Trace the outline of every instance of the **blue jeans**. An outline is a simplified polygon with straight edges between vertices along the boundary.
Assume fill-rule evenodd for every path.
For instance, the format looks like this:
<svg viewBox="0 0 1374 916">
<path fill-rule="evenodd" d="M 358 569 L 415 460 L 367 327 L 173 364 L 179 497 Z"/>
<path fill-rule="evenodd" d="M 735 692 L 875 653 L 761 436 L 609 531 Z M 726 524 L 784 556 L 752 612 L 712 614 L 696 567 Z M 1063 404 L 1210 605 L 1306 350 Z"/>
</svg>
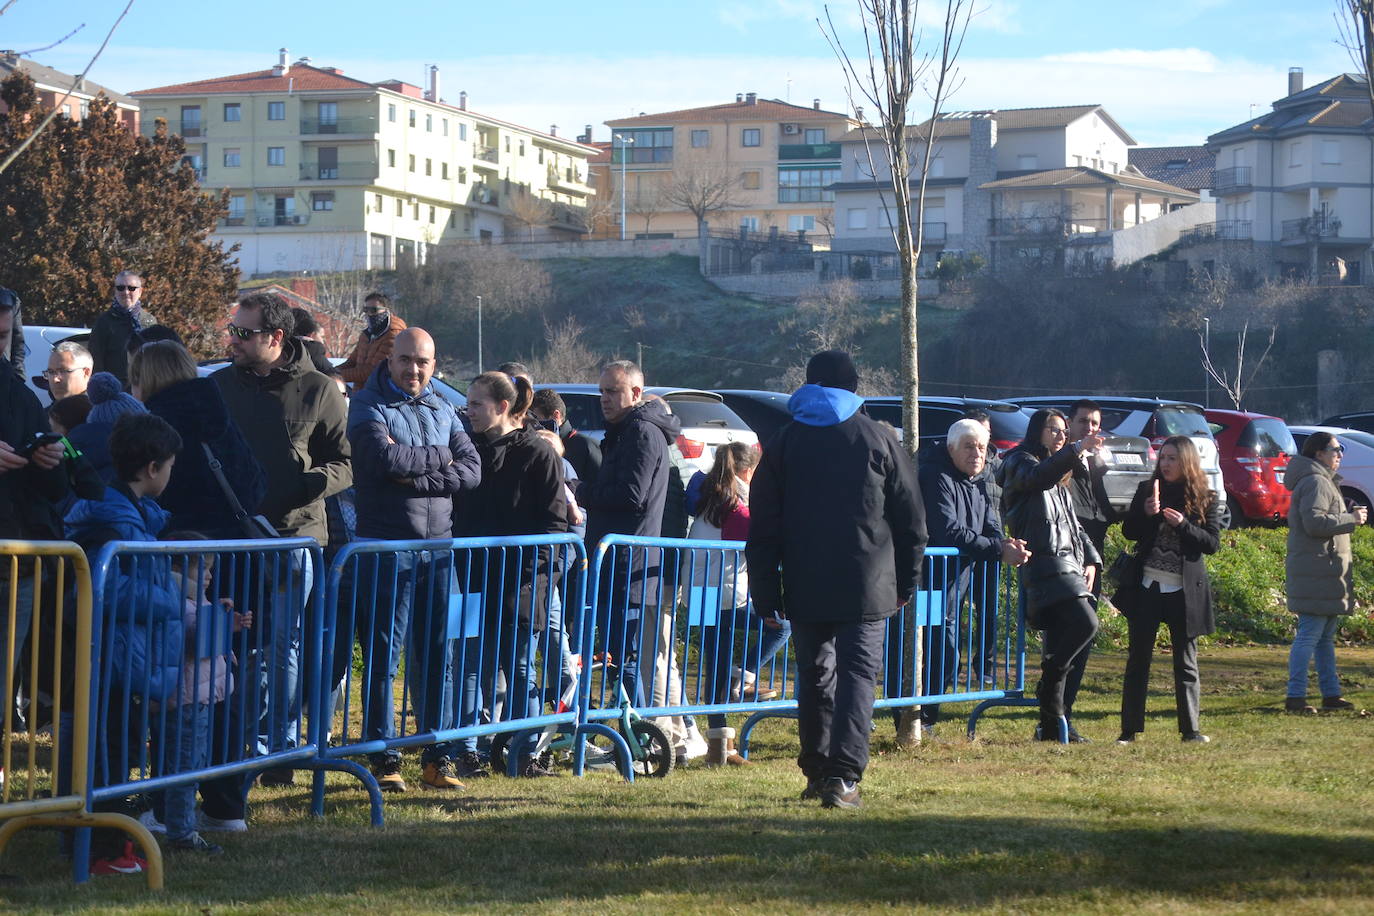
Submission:
<svg viewBox="0 0 1374 916">
<path fill-rule="evenodd" d="M 291 552 L 289 559 L 269 554 L 264 561 L 264 575 L 272 575 L 270 620 L 271 628 L 261 652 L 255 660 L 261 700 L 258 716 L 257 753 L 262 755 L 296 746 L 298 742 L 302 703 L 300 675 L 301 638 L 304 607 L 309 600 L 313 584 L 313 564 L 307 551 L 300 550 Z"/>
<path fill-rule="evenodd" d="M 12 670 L 9 666 L 10 657 L 18 662 L 32 625 L 33 579 L 31 565 L 29 575 L 24 574 L 25 563 L 20 562 L 20 580 L 13 587 L 8 581 L 0 591 L 0 624 L 0 686 L 4 687 L 5 702 L 13 705 L 20 690 L 20 684 L 10 682 L 10 678 L 17 678 L 16 670 L 23 667 L 17 663 Z M 9 593 L 12 587 L 16 593 L 16 608 L 13 647 L 7 644 L 8 624 L 7 616 Z M 0 725 L 3 724 L 5 710 L 0 707 Z M 16 718 L 16 728 L 20 727 Z"/>
<path fill-rule="evenodd" d="M 178 774 L 206 768 L 209 762 L 211 717 L 214 707 L 207 703 L 188 703 L 167 711 L 165 720 L 159 716 L 153 716 L 154 758 L 161 762 L 164 774 Z M 182 839 L 197 831 L 195 800 L 197 784 L 192 782 L 164 790 L 162 804 L 162 815 L 169 839 Z"/>
<path fill-rule="evenodd" d="M 458 651 L 462 653 L 460 728 L 478 724 L 484 711 L 489 721 L 506 721 L 537 715 L 542 707 L 534 662 L 536 638 L 528 623 L 503 624 L 500 605 L 486 608 L 482 638 L 465 640 Z M 496 692 L 496 675 L 498 670 L 506 677 L 505 708 L 498 714 L 490 707 Z M 459 739 L 457 746 L 462 752 L 477 752 L 478 742 L 476 735 Z"/>
<path fill-rule="evenodd" d="M 792 632 L 790 621 L 784 619 L 778 629 L 765 625 L 747 607 L 722 609 L 719 625 L 703 627 L 700 667 L 703 701 L 707 703 L 729 702 L 734 669 L 738 668 L 759 675 L 787 642 Z M 725 714 L 709 714 L 707 723 L 712 727 L 723 727 L 726 723 Z M 676 702 L 678 698 L 669 698 L 669 702 Z"/>
<path fill-rule="evenodd" d="M 552 593 L 548 610 L 547 637 L 545 667 L 548 673 L 545 682 L 556 682 L 558 693 L 549 699 L 556 707 L 560 698 L 573 682 L 575 664 L 567 630 L 564 625 L 564 611 L 559 593 L 556 588 Z"/>
<path fill-rule="evenodd" d="M 447 555 L 433 557 L 407 552 L 376 554 L 375 599 L 361 604 L 365 615 L 358 622 L 365 667 L 365 692 L 362 733 L 363 740 L 388 740 L 395 737 L 394 682 L 404 650 L 406 657 L 406 678 L 410 708 L 420 732 L 450 729 L 453 723 L 451 654 L 452 642 L 448 637 L 448 602 L 452 587 L 452 563 Z M 427 746 L 421 756 L 424 764 L 450 757 L 453 749 L 449 741 Z M 363 555 L 366 572 L 358 578 L 360 590 L 373 585 L 368 555 Z M 376 763 L 383 757 L 400 758 L 400 750 L 392 748 L 372 757 Z"/>
<path fill-rule="evenodd" d="M 1295 637 L 1290 651 L 1287 696 L 1297 698 L 1306 696 L 1309 666 L 1314 658 L 1322 697 L 1339 697 L 1342 692 L 1336 668 L 1334 637 L 1339 627 L 1339 617 L 1335 615 L 1316 615 L 1299 613 Z"/>
</svg>

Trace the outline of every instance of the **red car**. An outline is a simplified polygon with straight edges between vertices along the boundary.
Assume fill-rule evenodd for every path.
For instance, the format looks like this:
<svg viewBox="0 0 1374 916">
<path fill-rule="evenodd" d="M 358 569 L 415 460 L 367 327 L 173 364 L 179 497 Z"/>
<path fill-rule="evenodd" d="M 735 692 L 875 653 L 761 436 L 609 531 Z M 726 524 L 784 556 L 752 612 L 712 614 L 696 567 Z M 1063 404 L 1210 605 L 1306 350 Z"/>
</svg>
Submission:
<svg viewBox="0 0 1374 916">
<path fill-rule="evenodd" d="M 1282 479 L 1290 457 L 1297 453 L 1297 446 L 1284 421 L 1272 416 L 1231 410 L 1207 409 L 1205 415 L 1218 445 L 1221 467 L 1233 525 L 1241 525 L 1244 521 L 1274 523 L 1287 517 L 1291 493 L 1283 486 Z"/>
</svg>

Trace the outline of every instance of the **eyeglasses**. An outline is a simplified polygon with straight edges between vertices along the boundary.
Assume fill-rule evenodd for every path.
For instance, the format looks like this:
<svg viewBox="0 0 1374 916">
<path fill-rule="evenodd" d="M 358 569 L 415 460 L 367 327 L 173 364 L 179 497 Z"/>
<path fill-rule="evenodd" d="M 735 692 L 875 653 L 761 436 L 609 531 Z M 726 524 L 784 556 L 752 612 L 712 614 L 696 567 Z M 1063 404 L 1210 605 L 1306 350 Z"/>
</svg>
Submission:
<svg viewBox="0 0 1374 916">
<path fill-rule="evenodd" d="M 128 292 L 137 291 L 143 287 L 130 285 L 114 285 L 114 290 L 122 292 Z"/>
<path fill-rule="evenodd" d="M 42 372 L 42 376 L 50 380 L 73 374 L 78 370 L 75 369 L 47 369 Z"/>
<path fill-rule="evenodd" d="M 251 339 L 253 335 L 267 333 L 271 333 L 271 329 L 254 329 L 242 327 L 231 323 L 226 326 L 226 331 L 232 336 L 242 340 L 247 340 Z"/>
<path fill-rule="evenodd" d="M 1045 431 L 1056 438 L 1066 438 L 1068 434 L 1067 429 L 1060 427 L 1046 427 Z"/>
<path fill-rule="evenodd" d="M 374 316 L 379 314 L 384 310 L 377 307 L 366 307 L 362 310 L 364 315 Z"/>
<path fill-rule="evenodd" d="M 1328 447 L 1327 451 L 1333 452 L 1337 454 L 1343 454 L 1346 450 L 1343 445 L 1334 445 Z"/>
</svg>

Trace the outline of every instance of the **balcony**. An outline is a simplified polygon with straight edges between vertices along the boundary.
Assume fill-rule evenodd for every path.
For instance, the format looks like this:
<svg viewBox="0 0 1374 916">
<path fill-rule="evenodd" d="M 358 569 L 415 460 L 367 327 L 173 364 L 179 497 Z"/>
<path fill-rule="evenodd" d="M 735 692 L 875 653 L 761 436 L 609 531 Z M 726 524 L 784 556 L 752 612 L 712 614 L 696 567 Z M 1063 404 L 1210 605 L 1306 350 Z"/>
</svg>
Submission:
<svg viewBox="0 0 1374 916">
<path fill-rule="evenodd" d="M 310 212 L 285 212 L 274 211 L 270 212 L 258 212 L 254 221 L 257 227 L 286 226 L 299 226 L 308 224 L 310 220 Z"/>
<path fill-rule="evenodd" d="M 256 221 L 255 212 L 252 210 L 230 210 L 227 216 L 220 219 L 219 224 L 224 227 L 241 227 L 254 225 Z"/>
<path fill-rule="evenodd" d="M 811 160 L 839 160 L 841 156 L 841 148 L 839 143 L 827 143 L 823 144 L 779 144 L 778 159 L 782 161 Z"/>
<path fill-rule="evenodd" d="M 475 159 L 484 162 L 495 164 L 499 163 L 499 152 L 498 147 L 475 144 L 473 154 Z"/>
<path fill-rule="evenodd" d="M 1248 241 L 1253 239 L 1253 225 L 1251 220 L 1223 220 L 1221 221 L 1200 223 L 1180 233 L 1178 241 L 1183 245 L 1192 245 L 1215 241 Z"/>
<path fill-rule="evenodd" d="M 202 121 L 198 120 L 181 120 L 180 125 L 179 135 L 185 138 L 194 138 L 206 136 L 206 133 Z"/>
<path fill-rule="evenodd" d="M 1247 166 L 1240 166 L 1217 170 L 1214 174 L 1214 190 L 1219 194 L 1230 194 L 1249 190 L 1252 186 L 1252 168 Z"/>
<path fill-rule="evenodd" d="M 778 203 L 799 203 L 830 202 L 834 201 L 834 192 L 821 187 L 793 186 L 789 187 L 785 186 L 778 189 Z"/>
<path fill-rule="evenodd" d="M 488 206 L 495 208 L 499 208 L 499 193 L 486 185 L 478 183 L 474 185 L 469 196 L 469 204 Z"/>
<path fill-rule="evenodd" d="M 1068 238 L 1108 232 L 1110 228 L 1105 218 L 1068 218 L 1053 216 L 996 217 L 990 220 L 990 235 L 997 237 L 1018 236 L 1044 238 Z"/>
<path fill-rule="evenodd" d="M 301 180 L 354 180 L 373 181 L 379 176 L 378 162 L 373 160 L 339 162 L 326 165 L 316 162 L 304 162 L 299 165 L 299 176 Z"/>
<path fill-rule="evenodd" d="M 1321 213 L 1308 217 L 1286 220 L 1281 223 L 1281 241 L 1285 243 L 1296 242 L 1309 242 L 1314 243 L 1337 237 L 1339 233 L 1340 221 L 1330 214 Z"/>
<path fill-rule="evenodd" d="M 560 169 L 550 164 L 547 171 L 547 182 L 549 186 L 561 188 L 581 193 L 588 193 L 590 189 L 586 183 L 585 176 L 578 170 L 572 167 Z"/>
<path fill-rule="evenodd" d="M 931 222 L 927 221 L 923 223 L 923 244 L 938 243 L 942 243 L 946 241 L 946 222 Z"/>
<path fill-rule="evenodd" d="M 377 130 L 377 118 L 370 116 L 361 117 L 325 119 L 302 119 L 300 123 L 300 134 L 375 134 Z"/>
</svg>

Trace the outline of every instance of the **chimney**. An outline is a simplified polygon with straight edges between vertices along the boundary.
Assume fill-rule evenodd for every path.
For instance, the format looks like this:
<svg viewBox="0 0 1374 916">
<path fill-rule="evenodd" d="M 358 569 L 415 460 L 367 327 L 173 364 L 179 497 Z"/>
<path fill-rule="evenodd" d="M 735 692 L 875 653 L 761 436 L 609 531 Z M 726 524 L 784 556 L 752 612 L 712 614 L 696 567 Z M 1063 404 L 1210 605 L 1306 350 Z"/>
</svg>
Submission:
<svg viewBox="0 0 1374 916">
<path fill-rule="evenodd" d="M 1288 95 L 1293 95 L 1303 90 L 1304 75 L 1303 68 L 1299 67 L 1290 67 L 1288 71 Z"/>
<path fill-rule="evenodd" d="M 745 98 L 747 104 L 753 105 L 757 103 L 757 92 L 747 92 Z"/>
<path fill-rule="evenodd" d="M 459 99 L 459 110 L 467 110 L 468 95 L 465 90 L 460 92 Z"/>
<path fill-rule="evenodd" d="M 862 125 L 864 122 L 864 110 L 862 106 L 856 106 L 855 111 L 855 117 Z"/>
<path fill-rule="evenodd" d="M 741 103 L 744 99 L 743 93 L 736 93 L 736 103 Z"/>
<path fill-rule="evenodd" d="M 585 142 L 590 144 L 592 140 L 593 130 L 591 123 L 590 124 L 585 125 Z"/>
<path fill-rule="evenodd" d="M 273 75 L 279 77 L 289 73 L 290 65 L 288 61 L 288 49 L 284 47 L 279 49 L 279 58 L 278 63 L 273 69 Z"/>
<path fill-rule="evenodd" d="M 821 100 L 818 98 L 813 98 L 813 110 L 821 110 Z"/>
<path fill-rule="evenodd" d="M 440 83 L 439 68 L 435 65 L 431 65 L 430 70 L 430 101 L 437 103 L 441 101 L 440 96 Z"/>
<path fill-rule="evenodd" d="M 550 128 L 549 132 L 551 136 L 556 137 L 558 136 L 558 125 L 552 124 Z"/>
</svg>

